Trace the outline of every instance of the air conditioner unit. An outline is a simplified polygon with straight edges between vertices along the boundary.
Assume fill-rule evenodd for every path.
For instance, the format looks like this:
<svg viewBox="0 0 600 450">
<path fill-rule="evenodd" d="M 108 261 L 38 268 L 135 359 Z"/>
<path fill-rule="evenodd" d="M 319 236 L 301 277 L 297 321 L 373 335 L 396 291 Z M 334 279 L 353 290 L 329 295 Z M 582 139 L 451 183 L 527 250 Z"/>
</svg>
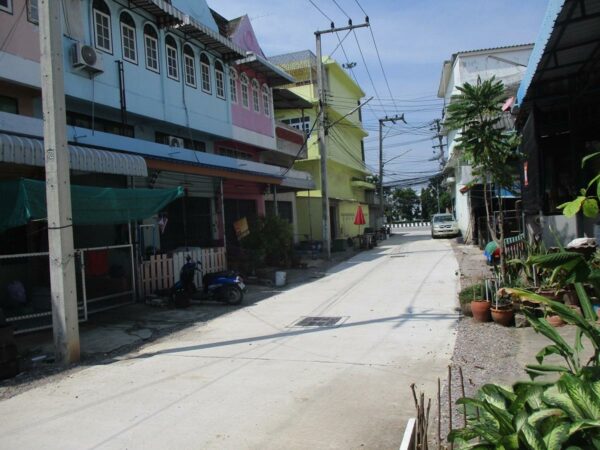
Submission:
<svg viewBox="0 0 600 450">
<path fill-rule="evenodd" d="M 97 51 L 91 46 L 78 42 L 72 45 L 72 57 L 73 67 L 82 69 L 92 73 L 99 73 L 103 72 L 101 59 Z"/>
<path fill-rule="evenodd" d="M 182 138 L 174 136 L 168 136 L 168 137 L 167 141 L 169 146 L 174 147 L 178 147 L 183 148 L 184 146 L 184 141 Z"/>
</svg>

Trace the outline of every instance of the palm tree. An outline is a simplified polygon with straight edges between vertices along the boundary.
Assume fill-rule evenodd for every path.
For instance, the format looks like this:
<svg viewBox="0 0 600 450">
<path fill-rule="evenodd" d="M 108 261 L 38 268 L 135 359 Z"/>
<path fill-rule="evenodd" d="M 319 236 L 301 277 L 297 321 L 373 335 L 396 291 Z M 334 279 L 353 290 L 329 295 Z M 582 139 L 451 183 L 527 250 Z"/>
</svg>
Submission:
<svg viewBox="0 0 600 450">
<path fill-rule="evenodd" d="M 460 93 L 453 95 L 447 110 L 448 115 L 445 121 L 445 126 L 450 129 L 461 130 L 456 147 L 471 164 L 474 175 L 480 179 L 484 187 L 484 201 L 486 209 L 488 229 L 492 238 L 500 248 L 504 250 L 503 210 L 500 202 L 499 218 L 500 226 L 497 233 L 493 218 L 490 212 L 492 208 L 492 196 L 488 194 L 488 182 L 499 188 L 511 188 L 513 184 L 513 171 L 509 161 L 516 156 L 515 149 L 518 143 L 515 133 L 504 130 L 500 123 L 502 114 L 501 106 L 506 97 L 503 83 L 493 78 L 483 81 L 479 77 L 476 84 L 466 83 L 462 86 L 457 88 Z M 501 269 L 503 278 L 505 274 L 505 265 L 502 250 L 501 257 Z"/>
</svg>

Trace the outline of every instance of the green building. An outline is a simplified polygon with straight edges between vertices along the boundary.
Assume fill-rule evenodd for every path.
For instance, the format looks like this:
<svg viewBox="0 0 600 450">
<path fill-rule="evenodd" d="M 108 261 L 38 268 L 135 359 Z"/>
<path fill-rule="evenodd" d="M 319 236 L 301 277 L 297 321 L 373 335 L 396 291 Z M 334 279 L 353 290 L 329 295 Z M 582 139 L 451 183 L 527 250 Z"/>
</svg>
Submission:
<svg viewBox="0 0 600 450">
<path fill-rule="evenodd" d="M 325 122 L 328 126 L 326 138 L 329 200 L 332 239 L 342 239 L 355 236 L 362 232 L 369 223 L 369 204 L 373 203 L 374 185 L 366 181 L 371 172 L 365 165 L 363 140 L 368 134 L 362 126 L 360 109 L 348 114 L 359 105 L 365 94 L 359 86 L 333 58 L 324 57 L 324 87 L 326 94 Z M 310 50 L 271 57 L 272 62 L 278 65 L 295 78 L 296 82 L 285 87 L 314 105 L 311 109 L 279 109 L 275 111 L 276 119 L 310 134 L 306 159 L 297 160 L 293 168 L 311 173 L 317 189 L 310 191 L 297 192 L 298 232 L 305 239 L 322 240 L 322 213 L 320 159 L 318 144 L 318 126 L 315 122 L 318 110 L 317 71 L 317 58 Z M 367 225 L 357 226 L 354 221 L 359 204 L 362 208 Z"/>
</svg>

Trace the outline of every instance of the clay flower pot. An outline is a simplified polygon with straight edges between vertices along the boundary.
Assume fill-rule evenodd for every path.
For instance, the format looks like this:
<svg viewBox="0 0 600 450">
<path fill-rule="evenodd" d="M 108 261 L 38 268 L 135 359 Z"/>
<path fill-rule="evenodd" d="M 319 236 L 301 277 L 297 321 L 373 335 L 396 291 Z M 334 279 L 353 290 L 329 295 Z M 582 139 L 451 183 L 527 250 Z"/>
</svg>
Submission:
<svg viewBox="0 0 600 450">
<path fill-rule="evenodd" d="M 474 319 L 480 322 L 489 322 L 491 319 L 490 312 L 491 306 L 490 302 L 483 300 L 478 301 L 471 301 L 471 308 Z"/>
<path fill-rule="evenodd" d="M 504 308 L 491 308 L 491 315 L 494 322 L 500 325 L 505 326 L 510 326 L 513 320 L 514 316 L 514 312 L 511 306 Z"/>
<path fill-rule="evenodd" d="M 552 316 L 547 316 L 545 319 L 551 326 L 556 327 L 560 327 L 565 325 L 565 323 L 561 318 L 560 316 L 556 315 L 550 315 Z"/>
</svg>

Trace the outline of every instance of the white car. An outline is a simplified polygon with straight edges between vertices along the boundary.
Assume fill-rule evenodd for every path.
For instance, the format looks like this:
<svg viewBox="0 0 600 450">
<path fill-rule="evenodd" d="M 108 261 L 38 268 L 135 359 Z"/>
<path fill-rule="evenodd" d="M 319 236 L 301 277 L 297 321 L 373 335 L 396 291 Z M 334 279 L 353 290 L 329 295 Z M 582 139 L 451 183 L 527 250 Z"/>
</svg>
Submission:
<svg viewBox="0 0 600 450">
<path fill-rule="evenodd" d="M 458 225 L 452 214 L 445 213 L 443 214 L 433 214 L 431 222 L 431 234 L 432 238 L 435 238 L 443 236 L 458 236 L 460 232 Z"/>
</svg>

